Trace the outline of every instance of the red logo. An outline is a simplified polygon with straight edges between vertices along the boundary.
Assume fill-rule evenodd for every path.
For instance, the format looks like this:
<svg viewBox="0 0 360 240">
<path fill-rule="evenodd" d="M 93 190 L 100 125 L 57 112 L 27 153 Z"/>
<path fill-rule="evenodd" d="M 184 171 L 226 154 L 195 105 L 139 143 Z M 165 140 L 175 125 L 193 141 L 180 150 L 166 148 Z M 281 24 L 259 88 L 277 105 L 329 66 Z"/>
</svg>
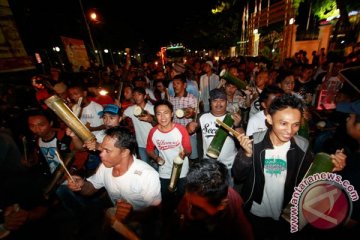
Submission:
<svg viewBox="0 0 360 240">
<path fill-rule="evenodd" d="M 324 181 L 320 181 L 313 184 L 306 189 L 301 197 L 300 204 L 301 209 L 304 217 L 311 225 L 319 229 L 330 229 L 335 227 L 343 223 L 350 214 L 349 213 L 351 207 L 351 203 L 347 194 L 340 186 L 332 182 Z"/>
</svg>

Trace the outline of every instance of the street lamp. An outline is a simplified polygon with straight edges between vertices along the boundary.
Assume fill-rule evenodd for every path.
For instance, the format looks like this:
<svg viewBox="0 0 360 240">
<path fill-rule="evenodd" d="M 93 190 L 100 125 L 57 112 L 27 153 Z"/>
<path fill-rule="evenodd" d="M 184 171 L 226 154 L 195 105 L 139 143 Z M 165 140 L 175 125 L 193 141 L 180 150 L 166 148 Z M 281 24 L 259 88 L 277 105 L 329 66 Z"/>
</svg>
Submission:
<svg viewBox="0 0 360 240">
<path fill-rule="evenodd" d="M 83 5 L 81 0 L 79 0 L 79 3 L 83 16 L 87 31 L 89 36 L 90 42 L 92 49 L 93 52 L 95 53 L 96 48 L 95 47 L 92 35 L 87 19 L 86 15 L 84 11 Z M 99 57 L 96 53 L 95 55 L 96 57 L 96 61 L 99 62 Z M 96 17 L 96 14 L 95 15 Z"/>
<path fill-rule="evenodd" d="M 93 11 L 90 15 L 90 18 L 94 21 L 98 20 L 97 19 L 97 14 L 94 12 Z"/>
</svg>

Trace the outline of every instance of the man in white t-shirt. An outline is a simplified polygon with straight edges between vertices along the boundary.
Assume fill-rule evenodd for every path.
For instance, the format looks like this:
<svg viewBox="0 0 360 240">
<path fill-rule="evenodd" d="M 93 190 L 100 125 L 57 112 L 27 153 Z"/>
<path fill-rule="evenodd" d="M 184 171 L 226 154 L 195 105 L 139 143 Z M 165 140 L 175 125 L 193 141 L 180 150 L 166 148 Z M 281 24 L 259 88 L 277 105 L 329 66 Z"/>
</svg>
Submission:
<svg viewBox="0 0 360 240">
<path fill-rule="evenodd" d="M 151 103 L 145 101 L 146 95 L 145 89 L 137 87 L 133 91 L 133 97 L 136 105 L 129 106 L 123 113 L 123 117 L 127 117 L 131 118 L 135 131 L 136 139 L 138 146 L 138 151 L 140 159 L 150 164 L 150 159 L 147 154 L 146 149 L 146 142 L 150 131 L 153 126 L 157 124 L 154 118 L 154 109 Z M 143 114 L 139 116 L 134 116 L 134 110 L 139 107 L 144 110 L 145 110 L 146 114 Z"/>
<path fill-rule="evenodd" d="M 250 116 L 247 127 L 246 131 L 246 135 L 249 136 L 253 135 L 253 133 L 262 131 L 267 130 L 266 119 L 266 115 L 268 114 L 267 110 L 271 103 L 274 98 L 284 93 L 284 91 L 280 88 L 276 86 L 272 85 L 266 87 L 265 88 L 261 93 L 258 100 L 257 101 L 259 102 L 261 111 L 251 116 Z"/>
<path fill-rule="evenodd" d="M 97 132 L 97 134 L 95 134 L 96 140 L 96 141 L 85 142 L 86 147 L 91 151 L 100 150 L 100 146 L 103 140 L 106 135 L 104 130 L 114 127 L 119 126 L 119 124 L 122 119 L 120 115 L 121 115 L 121 111 L 120 107 L 114 104 L 109 104 L 104 107 L 103 111 L 102 111 L 98 113 L 100 117 L 102 117 L 105 129 L 102 130 Z"/>
<path fill-rule="evenodd" d="M 79 118 L 81 122 L 85 124 L 88 129 L 95 134 L 97 134 L 100 130 L 104 129 L 103 122 L 101 118 L 98 113 L 102 111 L 103 107 L 99 104 L 95 102 L 91 101 L 87 98 L 87 92 L 83 87 L 79 86 L 73 86 L 68 89 L 70 99 L 74 103 L 73 107 L 73 111 L 74 111 L 74 107 L 79 103 L 80 103 L 79 110 Z"/>
<path fill-rule="evenodd" d="M 128 129 L 121 127 L 115 127 L 106 130 L 106 135 L 100 147 L 101 152 L 100 155 L 102 162 L 95 174 L 85 180 L 79 176 L 71 176 L 75 180 L 68 179 L 68 188 L 85 196 L 89 196 L 94 194 L 104 187 L 108 194 L 116 209 L 110 220 L 112 223 L 128 221 L 135 219 L 141 223 L 141 218 L 149 222 L 149 219 L 145 217 L 148 212 L 150 218 L 155 208 L 157 210 L 161 202 L 161 198 L 159 174 L 150 165 L 134 157 L 136 142 L 135 138 Z"/>
<path fill-rule="evenodd" d="M 219 128 L 218 124 L 216 123 L 216 119 L 223 121 L 227 114 L 226 110 L 227 104 L 227 97 L 224 90 L 220 89 L 214 89 L 210 91 L 210 97 L 211 111 L 203 114 L 199 117 L 198 122 L 191 122 L 186 126 L 190 134 L 200 128 L 201 129 L 203 150 L 203 158 L 207 158 L 212 157 L 207 155 L 207 151 Z M 219 155 L 217 159 L 226 165 L 230 172 L 237 150 L 233 136 L 228 133 Z M 230 116 L 234 119 L 233 125 L 229 127 L 235 127 L 235 130 L 240 133 L 243 129 L 239 128 L 241 118 L 239 113 L 234 113 Z"/>
</svg>

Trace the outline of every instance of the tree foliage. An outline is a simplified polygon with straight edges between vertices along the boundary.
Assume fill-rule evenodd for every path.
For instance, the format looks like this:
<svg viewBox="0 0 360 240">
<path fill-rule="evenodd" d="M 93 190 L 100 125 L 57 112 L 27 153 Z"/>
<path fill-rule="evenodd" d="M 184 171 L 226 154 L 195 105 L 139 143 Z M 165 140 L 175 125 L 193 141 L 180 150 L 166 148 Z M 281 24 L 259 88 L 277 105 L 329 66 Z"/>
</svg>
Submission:
<svg viewBox="0 0 360 240">
<path fill-rule="evenodd" d="M 184 24 L 186 30 L 183 34 L 184 39 L 191 39 L 187 45 L 196 48 L 200 47 L 223 49 L 236 45 L 236 42 L 239 41 L 241 33 L 242 16 L 243 8 L 243 1 L 239 0 L 224 0 L 222 1 L 216 1 L 208 12 L 207 16 L 200 18 L 196 17 L 191 19 L 187 19 Z"/>
</svg>

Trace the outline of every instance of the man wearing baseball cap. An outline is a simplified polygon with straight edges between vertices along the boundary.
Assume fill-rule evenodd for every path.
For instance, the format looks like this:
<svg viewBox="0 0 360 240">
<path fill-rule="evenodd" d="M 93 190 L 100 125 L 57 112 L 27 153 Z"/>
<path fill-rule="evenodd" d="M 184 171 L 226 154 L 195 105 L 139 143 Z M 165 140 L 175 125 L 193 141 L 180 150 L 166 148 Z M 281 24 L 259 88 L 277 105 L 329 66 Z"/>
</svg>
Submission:
<svg viewBox="0 0 360 240">
<path fill-rule="evenodd" d="M 227 114 L 226 108 L 227 106 L 227 97 L 225 91 L 222 89 L 217 89 L 217 88 L 210 91 L 210 101 L 211 111 L 203 114 L 200 116 L 197 122 L 191 122 L 186 126 L 190 134 L 197 130 L 197 129 L 201 129 L 202 141 L 203 158 L 208 158 L 211 156 L 207 156 L 207 151 L 219 128 L 218 124 L 216 123 L 216 119 L 223 121 Z M 234 138 L 229 134 L 226 138 L 219 155 L 217 159 L 218 160 L 226 165 L 229 171 L 229 174 L 237 152 L 237 147 L 236 149 Z M 238 112 L 231 115 L 234 120 L 233 126 L 229 127 L 237 127 L 234 129 L 240 133 L 241 129 L 237 128 L 240 124 L 241 118 Z"/>
<path fill-rule="evenodd" d="M 119 126 L 119 124 L 122 119 L 123 118 L 119 115 L 121 114 L 120 108 L 116 105 L 112 104 L 107 104 L 103 109 L 103 111 L 100 111 L 98 114 L 103 120 L 104 125 L 105 129 L 98 131 L 94 134 L 96 138 L 96 141 L 91 141 L 84 143 L 87 149 L 92 150 L 92 151 L 99 150 L 100 144 L 102 143 L 105 136 L 105 130 L 116 126 Z M 96 170 L 97 166 L 101 163 L 100 159 L 99 154 L 98 152 L 90 152 L 89 155 L 86 165 L 88 171 L 87 175 L 91 175 L 92 172 Z"/>
</svg>

